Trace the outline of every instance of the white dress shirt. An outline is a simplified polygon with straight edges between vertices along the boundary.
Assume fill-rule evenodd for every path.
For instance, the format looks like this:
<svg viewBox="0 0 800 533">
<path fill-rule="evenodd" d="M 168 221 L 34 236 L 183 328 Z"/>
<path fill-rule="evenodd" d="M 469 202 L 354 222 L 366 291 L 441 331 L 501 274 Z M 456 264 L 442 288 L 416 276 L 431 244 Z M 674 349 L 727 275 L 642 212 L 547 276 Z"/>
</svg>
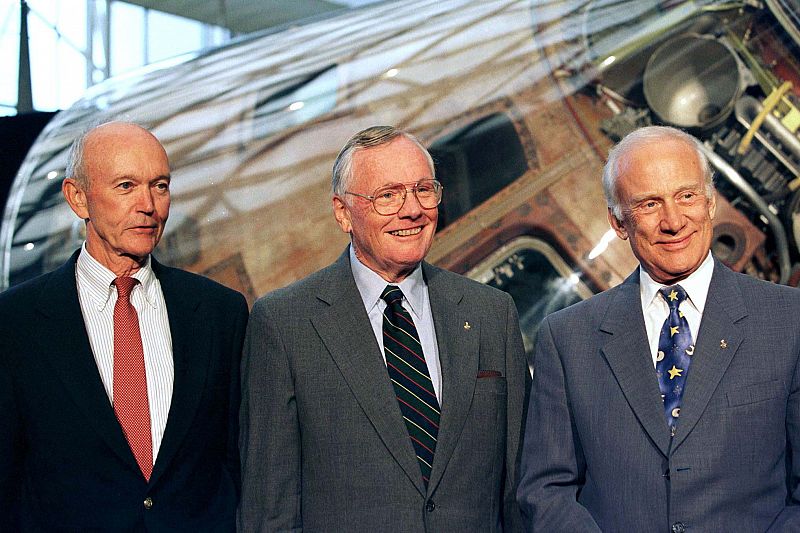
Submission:
<svg viewBox="0 0 800 533">
<path fill-rule="evenodd" d="M 166 306 L 160 284 L 151 267 L 151 260 L 149 256 L 146 264 L 133 275 L 139 282 L 132 290 L 130 301 L 137 311 L 142 339 L 151 425 L 153 464 L 157 457 L 167 420 L 173 391 L 174 370 L 172 354 L 172 343 Z M 113 404 L 113 314 L 117 296 L 117 289 L 112 283 L 117 276 L 89 254 L 84 243 L 76 265 L 76 279 L 81 310 L 95 361 L 109 401 Z"/>
<path fill-rule="evenodd" d="M 400 287 L 404 295 L 402 305 L 411 315 L 420 338 L 420 342 L 437 399 L 442 405 L 441 388 L 441 374 L 437 343 L 432 314 L 430 307 L 428 288 L 424 280 L 421 264 L 400 283 L 391 283 Z M 375 336 L 385 363 L 386 362 L 383 344 L 383 313 L 387 305 L 381 298 L 382 292 L 389 283 L 362 263 L 356 256 L 351 244 L 350 249 L 350 262 L 355 281 L 366 309 Z"/>
<path fill-rule="evenodd" d="M 677 283 L 687 292 L 687 299 L 682 302 L 679 308 L 687 320 L 692 336 L 693 342 L 696 342 L 714 267 L 713 258 L 709 252 L 697 270 L 685 279 Z M 665 286 L 653 280 L 644 269 L 639 267 L 641 302 L 647 335 L 655 368 L 660 334 L 663 325 L 669 314 L 669 306 L 658 291 Z"/>
</svg>

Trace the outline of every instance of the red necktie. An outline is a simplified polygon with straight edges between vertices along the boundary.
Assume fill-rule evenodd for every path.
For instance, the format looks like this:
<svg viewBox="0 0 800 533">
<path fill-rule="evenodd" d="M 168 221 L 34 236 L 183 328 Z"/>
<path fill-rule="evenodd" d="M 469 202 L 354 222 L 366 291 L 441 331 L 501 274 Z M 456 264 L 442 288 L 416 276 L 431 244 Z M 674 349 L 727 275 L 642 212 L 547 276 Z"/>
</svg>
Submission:
<svg viewBox="0 0 800 533">
<path fill-rule="evenodd" d="M 139 280 L 129 277 L 119 277 L 114 280 L 119 295 L 114 308 L 114 353 L 113 376 L 113 407 L 130 447 L 145 478 L 149 481 L 153 466 L 151 428 L 143 348 L 137 313 L 130 301 L 130 293 Z"/>
</svg>

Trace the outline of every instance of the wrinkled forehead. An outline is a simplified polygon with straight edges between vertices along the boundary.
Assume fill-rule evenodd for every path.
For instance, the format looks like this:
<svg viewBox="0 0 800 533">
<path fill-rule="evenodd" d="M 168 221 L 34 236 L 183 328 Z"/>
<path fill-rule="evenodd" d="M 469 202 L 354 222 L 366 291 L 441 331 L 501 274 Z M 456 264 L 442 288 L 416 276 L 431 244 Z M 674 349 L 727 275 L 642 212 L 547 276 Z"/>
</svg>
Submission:
<svg viewBox="0 0 800 533">
<path fill-rule="evenodd" d="M 412 185 L 418 181 L 433 178 L 428 161 L 423 151 L 410 140 L 400 137 L 384 145 L 362 149 L 356 152 L 353 157 L 353 175 L 351 187 L 372 190 L 391 184 L 398 183 Z"/>
<path fill-rule="evenodd" d="M 83 157 L 86 170 L 90 173 L 131 173 L 157 176 L 169 174 L 169 162 L 166 152 L 160 142 L 146 130 L 138 129 L 130 129 L 123 131 L 94 132 L 86 138 Z"/>
<path fill-rule="evenodd" d="M 655 144 L 643 144 L 631 149 L 628 153 L 622 155 L 617 162 L 617 176 L 616 183 L 617 193 L 645 188 L 658 184 L 661 187 L 684 187 L 688 184 L 703 185 L 705 181 L 704 170 L 694 147 L 684 142 L 668 139 Z"/>
</svg>

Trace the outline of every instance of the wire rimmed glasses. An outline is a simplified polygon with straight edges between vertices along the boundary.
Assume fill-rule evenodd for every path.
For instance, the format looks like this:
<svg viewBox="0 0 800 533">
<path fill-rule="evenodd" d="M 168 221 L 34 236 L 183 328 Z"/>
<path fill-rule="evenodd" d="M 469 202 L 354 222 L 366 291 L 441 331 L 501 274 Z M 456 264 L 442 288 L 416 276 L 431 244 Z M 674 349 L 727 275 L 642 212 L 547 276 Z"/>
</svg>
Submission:
<svg viewBox="0 0 800 533">
<path fill-rule="evenodd" d="M 426 209 L 431 209 L 439 205 L 441 201 L 443 186 L 438 180 L 431 179 L 429 180 L 420 180 L 408 188 L 406 184 L 398 183 L 389 184 L 376 189 L 372 195 L 367 195 L 346 191 L 344 193 L 367 199 L 371 201 L 377 213 L 384 215 L 393 215 L 399 212 L 404 204 L 409 190 L 412 191 L 420 205 Z"/>
</svg>

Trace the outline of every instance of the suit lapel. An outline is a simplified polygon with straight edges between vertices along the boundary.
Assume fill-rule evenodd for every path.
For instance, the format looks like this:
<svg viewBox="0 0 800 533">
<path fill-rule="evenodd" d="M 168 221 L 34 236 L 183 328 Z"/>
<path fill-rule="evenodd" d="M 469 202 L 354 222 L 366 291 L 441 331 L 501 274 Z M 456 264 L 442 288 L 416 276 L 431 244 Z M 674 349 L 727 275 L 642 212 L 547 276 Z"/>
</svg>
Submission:
<svg viewBox="0 0 800 533">
<path fill-rule="evenodd" d="M 365 309 L 351 272 L 349 261 L 349 252 L 347 249 L 327 272 L 327 276 L 318 293 L 319 311 L 312 319 L 312 323 L 359 404 L 391 454 L 420 492 L 425 493 L 419 466 L 378 346 Z"/>
<path fill-rule="evenodd" d="M 114 452 L 137 473 L 139 468 L 121 429 L 103 385 L 91 348 L 78 298 L 75 274 L 75 265 L 79 252 L 76 252 L 68 262 L 51 274 L 37 304 L 37 311 L 44 318 L 32 327 L 37 329 L 36 337 L 42 348 L 41 352 L 48 358 L 54 371 L 64 385 L 71 399 L 82 413 L 85 419 Z"/>
<path fill-rule="evenodd" d="M 664 410 L 657 379 L 651 358 L 641 307 L 639 276 L 638 269 L 618 287 L 603 319 L 600 330 L 611 335 L 601 349 L 626 399 L 638 420 L 653 442 L 666 457 L 669 450 L 670 437 L 664 414 Z"/>
<path fill-rule="evenodd" d="M 436 335 L 442 376 L 441 411 L 440 426 L 429 485 L 429 493 L 433 492 L 440 481 L 459 439 L 472 403 L 479 361 L 480 316 L 461 307 L 463 295 L 453 290 L 442 278 L 440 269 L 423 262 L 423 269 L 428 287 L 430 303 Z M 465 329 L 466 322 L 470 325 L 469 329 Z"/>
<path fill-rule="evenodd" d="M 175 271 L 159 264 L 153 258 L 152 266 L 161 286 L 168 313 L 172 343 L 174 374 L 173 392 L 166 426 L 159 451 L 150 480 L 151 484 L 162 475 L 177 451 L 194 419 L 196 411 L 202 397 L 209 364 L 209 351 L 210 341 L 207 336 L 210 329 L 199 316 L 198 311 L 202 305 L 201 295 L 191 293 L 175 279 Z"/>
<path fill-rule="evenodd" d="M 741 328 L 736 328 L 736 323 L 746 316 L 746 307 L 732 272 L 715 260 L 715 268 L 709 288 L 707 301 L 703 313 L 694 355 L 690 366 L 684 394 L 681 401 L 681 413 L 673 445 L 673 451 L 682 443 L 698 422 L 743 339 Z"/>
</svg>

